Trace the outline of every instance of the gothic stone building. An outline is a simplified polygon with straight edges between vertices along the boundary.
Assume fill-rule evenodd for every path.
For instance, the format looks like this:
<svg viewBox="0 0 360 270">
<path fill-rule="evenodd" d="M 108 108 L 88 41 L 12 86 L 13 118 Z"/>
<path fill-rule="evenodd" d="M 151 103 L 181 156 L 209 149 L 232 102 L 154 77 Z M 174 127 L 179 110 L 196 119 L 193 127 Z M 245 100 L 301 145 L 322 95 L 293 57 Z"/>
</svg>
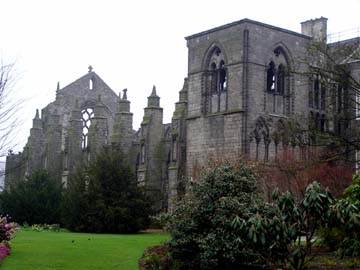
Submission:
<svg viewBox="0 0 360 270">
<path fill-rule="evenodd" d="M 21 154 L 8 155 L 6 184 L 8 188 L 37 168 L 44 168 L 66 183 L 69 175 L 83 162 L 87 162 L 94 158 L 94 154 L 104 145 L 119 144 L 128 157 L 132 160 L 139 184 L 144 185 L 147 190 L 159 198 L 158 207 L 171 207 L 171 201 L 179 195 L 183 181 L 192 177 L 195 170 L 210 158 L 243 158 L 263 161 L 272 160 L 287 152 L 288 148 L 301 159 L 305 152 L 301 145 L 282 140 L 277 132 L 285 129 L 286 120 L 297 117 L 302 120 L 298 123 L 306 128 L 311 120 L 321 129 L 336 129 L 331 107 L 326 104 L 326 89 L 320 85 L 319 79 L 305 76 L 309 67 L 306 62 L 309 44 L 314 41 L 327 42 L 326 17 L 302 22 L 302 34 L 247 19 L 238 21 L 186 37 L 188 52 L 188 75 L 180 92 L 171 123 L 163 124 L 163 110 L 160 106 L 160 99 L 154 87 L 149 97 L 140 128 L 135 132 L 132 123 L 132 115 L 126 90 L 119 96 L 90 68 L 87 74 L 62 89 L 58 87 L 55 100 L 35 115 L 27 144 Z M 354 72 L 360 74 L 359 63 L 352 63 Z M 306 138 L 298 138 L 299 143 Z"/>
</svg>

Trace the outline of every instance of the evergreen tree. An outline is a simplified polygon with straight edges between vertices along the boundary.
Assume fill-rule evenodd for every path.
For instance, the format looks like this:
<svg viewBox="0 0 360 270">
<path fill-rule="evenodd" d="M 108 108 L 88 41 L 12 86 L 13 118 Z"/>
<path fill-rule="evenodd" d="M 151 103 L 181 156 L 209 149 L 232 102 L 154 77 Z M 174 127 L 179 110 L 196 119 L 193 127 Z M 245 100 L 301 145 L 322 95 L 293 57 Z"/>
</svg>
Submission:
<svg viewBox="0 0 360 270">
<path fill-rule="evenodd" d="M 137 184 L 134 174 L 119 150 L 115 148 L 104 147 L 103 151 L 97 155 L 96 160 L 87 167 L 81 170 L 70 179 L 68 187 L 65 193 L 63 205 L 63 220 L 66 227 L 74 231 L 97 232 L 124 233 L 131 233 L 144 229 L 149 225 L 150 203 L 142 190 Z"/>
<path fill-rule="evenodd" d="M 50 224 L 59 223 L 60 219 L 60 211 L 62 192 L 62 184 L 53 178 L 44 170 L 40 170 L 34 172 L 31 176 L 15 185 L 10 191 L 5 190 L 4 192 L 0 194 L 1 210 L 2 214 L 7 214 L 11 216 L 13 221 L 15 221 L 21 224 L 25 223 L 32 224 Z"/>
</svg>

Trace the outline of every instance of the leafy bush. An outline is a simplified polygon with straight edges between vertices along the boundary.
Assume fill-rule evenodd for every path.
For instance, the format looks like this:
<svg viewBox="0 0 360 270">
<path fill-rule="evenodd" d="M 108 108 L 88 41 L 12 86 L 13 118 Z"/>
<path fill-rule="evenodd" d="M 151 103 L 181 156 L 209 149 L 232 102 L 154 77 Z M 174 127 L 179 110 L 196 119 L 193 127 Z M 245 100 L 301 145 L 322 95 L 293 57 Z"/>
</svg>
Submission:
<svg viewBox="0 0 360 270">
<path fill-rule="evenodd" d="M 11 251 L 8 245 L 4 244 L 5 243 L 0 243 L 0 262 L 6 257 L 10 255 L 11 255 Z"/>
<path fill-rule="evenodd" d="M 175 264 L 171 256 L 170 257 L 169 249 L 167 245 L 157 245 L 152 247 L 145 249 L 143 256 L 139 259 L 139 268 L 142 270 L 171 270 L 176 268 Z"/>
<path fill-rule="evenodd" d="M 60 219 L 60 209 L 62 193 L 62 184 L 58 181 L 54 179 L 44 170 L 34 171 L 34 173 L 24 181 L 19 182 L 16 186 L 12 187 L 10 191 L 5 190 L 4 192 L 0 194 L 0 204 L 2 213 L 6 213 L 11 216 L 13 220 L 21 224 L 26 223 L 30 224 L 45 223 L 59 223 Z"/>
<path fill-rule="evenodd" d="M 44 231 L 58 232 L 62 231 L 66 231 L 66 230 L 61 228 L 59 224 L 33 224 L 32 226 L 27 229 L 29 229 L 33 231 L 41 232 Z"/>
<path fill-rule="evenodd" d="M 172 237 L 169 244 L 173 259 L 179 262 L 179 269 L 237 269 L 257 265 L 277 265 L 286 263 L 293 269 L 304 269 L 313 253 L 314 234 L 319 227 L 332 222 L 352 223 L 354 204 L 335 204 L 331 195 L 316 182 L 310 183 L 304 192 L 304 196 L 300 201 L 296 201 L 294 195 L 288 192 L 283 193 L 273 192 L 273 203 L 266 203 L 258 189 L 256 178 L 252 170 L 243 163 L 232 164 L 226 162 L 221 164 L 211 164 L 202 173 L 199 181 L 193 184 L 182 203 L 170 215 L 167 227 Z M 305 238 L 305 244 L 300 239 Z"/>
<path fill-rule="evenodd" d="M 11 240 L 13 234 L 16 230 L 14 224 L 9 222 L 9 218 L 6 216 L 0 216 L 0 242 L 6 242 Z"/>
<path fill-rule="evenodd" d="M 332 207 L 331 223 L 327 224 L 319 231 L 319 236 L 321 237 L 322 243 L 326 245 L 333 250 L 337 250 L 337 254 L 341 257 L 348 256 L 360 256 L 360 175 L 357 174 L 353 176 L 352 184 L 345 190 L 343 198 L 336 200 L 336 202 Z"/>
<path fill-rule="evenodd" d="M 6 257 L 10 255 L 11 253 L 10 246 L 10 242 L 9 242 L 12 238 L 13 234 L 16 230 L 14 224 L 9 222 L 9 220 L 7 216 L 0 216 L 0 262 Z"/>
<path fill-rule="evenodd" d="M 142 190 L 137 184 L 134 174 L 118 149 L 105 147 L 102 152 L 97 155 L 96 160 L 89 165 L 89 167 L 81 169 L 78 173 L 69 179 L 68 187 L 65 192 L 63 204 L 63 222 L 66 228 L 74 231 L 91 232 L 130 233 L 136 232 L 147 227 L 150 221 L 149 217 L 151 209 L 151 203 Z"/>
<path fill-rule="evenodd" d="M 199 181 L 194 183 L 184 200 L 174 211 L 171 215 L 167 228 L 173 237 L 169 243 L 173 258 L 182 263 L 178 265 L 182 269 L 234 269 L 250 263 L 264 263 L 269 258 L 269 254 L 282 254 L 287 246 L 275 245 L 267 239 L 267 232 L 262 225 L 261 220 L 272 216 L 274 211 L 265 204 L 260 193 L 257 188 L 256 178 L 252 170 L 243 163 L 232 164 L 227 162 L 219 164 L 211 164 L 202 173 Z"/>
</svg>

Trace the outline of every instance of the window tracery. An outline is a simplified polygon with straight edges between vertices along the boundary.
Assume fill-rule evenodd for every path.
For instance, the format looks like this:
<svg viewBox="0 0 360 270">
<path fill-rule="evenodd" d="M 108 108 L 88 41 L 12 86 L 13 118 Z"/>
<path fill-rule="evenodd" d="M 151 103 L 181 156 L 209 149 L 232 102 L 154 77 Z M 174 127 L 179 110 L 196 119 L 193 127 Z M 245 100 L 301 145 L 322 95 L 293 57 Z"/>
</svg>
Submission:
<svg viewBox="0 0 360 270">
<path fill-rule="evenodd" d="M 81 111 L 82 115 L 83 130 L 82 137 L 82 149 L 86 149 L 88 146 L 88 134 L 92 119 L 94 116 L 94 112 L 92 108 L 88 108 Z"/>
<path fill-rule="evenodd" d="M 228 81 L 228 75 L 225 58 L 223 53 L 219 47 L 215 47 L 207 58 L 207 63 L 205 67 L 205 92 L 204 112 L 207 113 L 221 112 L 226 110 Z"/>
</svg>

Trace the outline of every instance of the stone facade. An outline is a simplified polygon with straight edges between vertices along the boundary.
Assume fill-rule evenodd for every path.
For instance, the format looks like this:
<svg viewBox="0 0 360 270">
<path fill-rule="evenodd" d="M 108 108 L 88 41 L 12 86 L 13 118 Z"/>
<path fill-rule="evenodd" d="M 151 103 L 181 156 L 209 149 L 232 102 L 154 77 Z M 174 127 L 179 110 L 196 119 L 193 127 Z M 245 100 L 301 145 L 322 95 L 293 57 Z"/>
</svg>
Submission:
<svg viewBox="0 0 360 270">
<path fill-rule="evenodd" d="M 131 111 L 126 89 L 118 97 L 89 66 L 89 73 L 62 89 L 57 89 L 56 100 L 42 110 L 41 117 L 37 110 L 28 142 L 21 154 L 10 154 L 7 159 L 7 168 L 6 187 L 10 188 L 11 184 L 23 178 L 37 168 L 45 168 L 66 183 L 68 176 L 83 162 L 89 162 L 103 145 L 118 144 L 134 165 L 139 185 L 145 186 L 146 190 L 156 198 L 156 208 L 161 209 L 171 208 L 173 200 L 184 193 L 184 180 L 196 176 L 196 170 L 210 158 L 221 159 L 243 158 L 262 161 L 272 160 L 285 155 L 291 149 L 292 153 L 300 158 L 304 155 L 303 145 L 286 141 L 279 135 L 288 119 L 302 119 L 298 122 L 300 127 L 307 128 L 312 120 L 309 114 L 326 115 L 331 123 L 331 114 L 324 106 L 318 106 L 319 100 L 313 101 L 314 80 L 305 75 L 309 67 L 307 60 L 309 44 L 315 40 L 326 43 L 326 18 L 302 22 L 302 34 L 254 21 L 245 19 L 190 36 L 186 37 L 188 52 L 188 75 L 180 92 L 171 123 L 163 124 L 163 110 L 160 106 L 160 99 L 154 86 L 148 100 L 141 126 L 137 132 L 133 128 Z M 355 75 L 359 77 L 359 62 L 352 64 Z"/>
</svg>

